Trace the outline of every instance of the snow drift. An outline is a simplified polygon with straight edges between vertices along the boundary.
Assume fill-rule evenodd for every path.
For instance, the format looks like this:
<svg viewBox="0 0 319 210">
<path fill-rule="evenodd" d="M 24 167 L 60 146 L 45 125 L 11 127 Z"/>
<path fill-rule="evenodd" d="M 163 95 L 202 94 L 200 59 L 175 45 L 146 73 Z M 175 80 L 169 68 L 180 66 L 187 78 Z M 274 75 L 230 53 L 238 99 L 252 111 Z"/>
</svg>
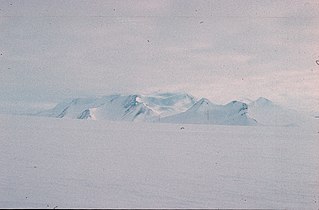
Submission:
<svg viewBox="0 0 319 210">
<path fill-rule="evenodd" d="M 199 209 L 319 209 L 319 196 L 319 160 L 318 122 L 314 128 L 256 126 L 184 125 L 185 129 L 181 130 L 179 124 L 111 122 L 79 120 L 64 120 L 25 116 L 0 116 L 0 159 L 1 163 L 0 178 L 0 208 L 106 208 L 115 209 L 122 208 Z"/>
</svg>

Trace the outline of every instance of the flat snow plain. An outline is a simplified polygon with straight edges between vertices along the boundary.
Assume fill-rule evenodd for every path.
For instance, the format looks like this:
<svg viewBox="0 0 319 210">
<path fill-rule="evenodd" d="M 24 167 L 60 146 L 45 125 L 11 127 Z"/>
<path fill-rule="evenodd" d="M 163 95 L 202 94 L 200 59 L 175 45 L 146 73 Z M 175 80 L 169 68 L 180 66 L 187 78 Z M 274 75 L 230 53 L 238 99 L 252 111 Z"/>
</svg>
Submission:
<svg viewBox="0 0 319 210">
<path fill-rule="evenodd" d="M 159 208 L 262 208 L 319 209 L 319 136 L 317 126 L 307 127 L 233 126 L 163 124 L 93 121 L 0 115 L 0 208 L 7 208 Z"/>
</svg>

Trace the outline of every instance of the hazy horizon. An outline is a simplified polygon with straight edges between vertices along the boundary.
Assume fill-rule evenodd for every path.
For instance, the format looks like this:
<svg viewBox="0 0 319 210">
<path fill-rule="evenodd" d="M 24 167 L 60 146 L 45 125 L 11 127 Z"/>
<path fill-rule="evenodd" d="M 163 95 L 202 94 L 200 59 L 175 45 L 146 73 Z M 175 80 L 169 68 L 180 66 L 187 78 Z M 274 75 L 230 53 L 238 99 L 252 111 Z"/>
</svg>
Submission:
<svg viewBox="0 0 319 210">
<path fill-rule="evenodd" d="M 28 0 L 12 1 L 2 0 L 0 6 L 0 88 L 0 108 L 8 110 L 25 106 L 44 108 L 67 98 L 106 95 L 114 93 L 149 93 L 157 91 L 167 92 L 184 91 L 198 97 L 205 97 L 217 103 L 223 104 L 235 99 L 248 98 L 254 100 L 261 96 L 288 107 L 310 112 L 318 112 L 319 96 L 319 66 L 316 62 L 319 58 L 316 47 L 319 40 L 319 3 L 315 1 L 179 1 L 148 1 L 144 0 L 102 1 L 40 1 Z"/>
</svg>

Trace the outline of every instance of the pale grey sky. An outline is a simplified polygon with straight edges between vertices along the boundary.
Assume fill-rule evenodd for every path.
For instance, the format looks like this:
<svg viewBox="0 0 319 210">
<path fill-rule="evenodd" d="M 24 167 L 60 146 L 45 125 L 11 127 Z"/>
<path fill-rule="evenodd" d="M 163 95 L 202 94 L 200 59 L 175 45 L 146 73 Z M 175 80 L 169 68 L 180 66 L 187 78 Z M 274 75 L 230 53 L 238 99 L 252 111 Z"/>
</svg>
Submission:
<svg viewBox="0 0 319 210">
<path fill-rule="evenodd" d="M 125 0 L 112 1 L 104 0 L 61 1 L 49 0 L 0 0 L 0 104 L 0 108 L 11 106 L 13 101 L 21 106 L 25 103 L 39 107 L 41 103 L 55 102 L 70 97 L 81 97 L 91 95 L 104 95 L 116 92 L 127 93 L 148 93 L 154 91 L 185 91 L 199 97 L 206 97 L 217 103 L 225 103 L 233 99 L 246 98 L 254 99 L 263 96 L 284 105 L 310 111 L 319 110 L 319 65 L 314 61 L 319 60 L 319 2 L 315 0 L 278 1 L 234 0 L 216 1 L 174 0 L 167 1 Z"/>
</svg>

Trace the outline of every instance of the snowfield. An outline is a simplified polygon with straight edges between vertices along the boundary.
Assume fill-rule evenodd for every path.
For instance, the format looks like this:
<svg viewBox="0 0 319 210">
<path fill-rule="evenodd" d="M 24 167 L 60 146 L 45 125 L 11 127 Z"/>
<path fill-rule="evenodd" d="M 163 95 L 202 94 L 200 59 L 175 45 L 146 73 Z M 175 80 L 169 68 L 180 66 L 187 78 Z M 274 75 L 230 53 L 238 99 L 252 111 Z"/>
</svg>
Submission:
<svg viewBox="0 0 319 210">
<path fill-rule="evenodd" d="M 238 126 L 175 124 L 143 123 L 98 121 L 48 118 L 23 116 L 0 115 L 0 208 L 167 208 L 258 208 L 319 209 L 319 142 L 318 123 L 304 127 Z"/>
</svg>

